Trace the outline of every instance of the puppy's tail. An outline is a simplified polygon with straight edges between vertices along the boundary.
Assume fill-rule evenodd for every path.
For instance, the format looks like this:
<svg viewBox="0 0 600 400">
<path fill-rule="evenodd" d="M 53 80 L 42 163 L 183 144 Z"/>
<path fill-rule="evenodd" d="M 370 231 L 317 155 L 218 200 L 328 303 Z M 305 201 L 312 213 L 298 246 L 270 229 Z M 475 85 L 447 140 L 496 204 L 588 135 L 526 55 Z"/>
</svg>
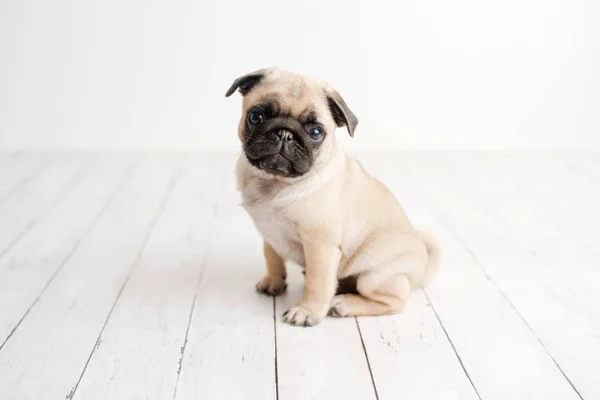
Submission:
<svg viewBox="0 0 600 400">
<path fill-rule="evenodd" d="M 436 274 L 438 272 L 442 256 L 442 252 L 441 247 L 437 239 L 432 234 L 428 232 L 420 231 L 421 236 L 423 239 L 427 250 L 428 256 L 428 261 L 424 277 L 421 282 L 421 287 L 427 285 Z"/>
</svg>

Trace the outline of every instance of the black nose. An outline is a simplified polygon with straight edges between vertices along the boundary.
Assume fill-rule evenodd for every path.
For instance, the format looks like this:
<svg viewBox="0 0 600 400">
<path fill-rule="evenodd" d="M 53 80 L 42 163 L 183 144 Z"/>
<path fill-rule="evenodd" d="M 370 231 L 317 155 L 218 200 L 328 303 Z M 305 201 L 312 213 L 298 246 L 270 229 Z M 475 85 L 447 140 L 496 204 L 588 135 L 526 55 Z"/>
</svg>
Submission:
<svg viewBox="0 0 600 400">
<path fill-rule="evenodd" d="M 291 132 L 286 130 L 280 130 L 276 133 L 280 140 L 286 140 L 288 141 L 293 139 L 293 136 Z"/>
</svg>

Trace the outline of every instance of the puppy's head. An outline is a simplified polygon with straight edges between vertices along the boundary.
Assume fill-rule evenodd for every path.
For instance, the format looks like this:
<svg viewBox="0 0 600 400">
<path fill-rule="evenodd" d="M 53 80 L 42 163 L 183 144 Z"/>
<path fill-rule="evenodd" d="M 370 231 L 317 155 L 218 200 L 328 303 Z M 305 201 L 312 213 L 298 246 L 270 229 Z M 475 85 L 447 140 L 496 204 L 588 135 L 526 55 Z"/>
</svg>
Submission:
<svg viewBox="0 0 600 400">
<path fill-rule="evenodd" d="M 307 173 L 316 165 L 330 157 L 336 127 L 345 126 L 352 137 L 359 121 L 337 91 L 325 84 L 308 77 L 273 67 L 253 72 L 236 79 L 227 92 L 228 97 L 238 89 L 243 97 L 242 115 L 239 124 L 239 135 L 246 157 L 253 166 L 275 176 L 290 178 L 298 177 Z"/>
</svg>

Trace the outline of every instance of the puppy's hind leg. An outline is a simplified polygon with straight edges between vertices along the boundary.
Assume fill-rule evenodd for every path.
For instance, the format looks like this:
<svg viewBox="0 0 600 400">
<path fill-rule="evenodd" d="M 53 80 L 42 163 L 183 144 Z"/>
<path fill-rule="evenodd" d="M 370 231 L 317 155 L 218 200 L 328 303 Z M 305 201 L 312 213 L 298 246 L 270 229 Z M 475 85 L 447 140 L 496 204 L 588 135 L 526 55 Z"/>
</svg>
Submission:
<svg viewBox="0 0 600 400">
<path fill-rule="evenodd" d="M 404 308 L 406 302 L 410 296 L 411 286 L 408 277 L 404 274 L 400 273 L 390 277 L 388 274 L 383 274 L 376 272 L 372 272 L 367 274 L 362 275 L 358 278 L 357 285 L 358 294 L 344 294 L 336 295 L 333 300 L 329 311 L 329 315 L 338 317 L 355 316 L 375 316 L 400 313 Z"/>
<path fill-rule="evenodd" d="M 419 250 L 404 255 L 388 264 L 360 274 L 356 282 L 356 287 L 358 294 L 341 294 L 334 297 L 330 308 L 329 315 L 336 316 L 372 316 L 401 313 L 408 300 L 415 285 L 427 267 L 427 260 Z"/>
</svg>

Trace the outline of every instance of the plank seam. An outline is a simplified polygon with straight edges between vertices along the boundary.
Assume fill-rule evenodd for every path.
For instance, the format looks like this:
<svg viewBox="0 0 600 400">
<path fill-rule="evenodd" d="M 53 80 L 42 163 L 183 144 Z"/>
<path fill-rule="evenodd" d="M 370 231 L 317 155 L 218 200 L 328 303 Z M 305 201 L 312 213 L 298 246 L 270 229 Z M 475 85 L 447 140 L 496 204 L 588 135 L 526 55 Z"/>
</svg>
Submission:
<svg viewBox="0 0 600 400">
<path fill-rule="evenodd" d="M 356 325 L 359 335 L 361 343 L 367 364 L 372 384 L 376 400 L 379 400 L 379 397 L 375 381 L 367 351 L 365 343 L 363 337 L 359 322 L 357 317 L 354 317 Z"/>
<path fill-rule="evenodd" d="M 441 214 L 436 205 L 431 201 L 430 197 L 418 189 L 423 199 L 427 202 L 434 212 L 437 217 L 450 232 L 455 239 L 463 248 L 477 265 L 487 279 L 490 280 L 496 289 L 514 311 L 546 353 L 555 365 L 564 378 L 580 399 L 583 400 L 582 396 L 571 380 L 560 366 L 553 356 L 548 350 L 541 339 L 531 327 L 499 285 L 489 274 L 484 266 L 466 244 L 462 238 L 450 225 Z M 435 309 L 426 292 L 424 292 L 434 311 L 459 360 L 462 366 L 462 361 L 443 325 Z M 413 180 L 411 168 L 403 162 L 408 173 L 409 178 L 413 183 L 416 189 L 418 187 L 417 183 Z M 471 379 L 463 365 L 466 374 L 471 382 Z M 474 389 L 477 391 L 474 385 Z"/>
<path fill-rule="evenodd" d="M 33 217 L 22 231 L 18 233 L 0 253 L 0 259 L 4 257 L 23 237 L 41 221 L 51 210 L 57 206 L 66 194 L 74 185 L 91 167 L 94 161 L 88 161 L 85 165 L 80 168 L 67 182 L 65 185 L 48 206 L 43 209 L 42 212 Z"/>
<path fill-rule="evenodd" d="M 214 225 L 210 229 L 209 235 L 207 239 L 207 247 L 203 257 L 201 270 L 200 275 L 196 284 L 195 290 L 192 302 L 191 308 L 185 333 L 184 337 L 184 341 L 180 351 L 180 357 L 179 357 L 177 373 L 173 393 L 173 400 L 175 400 L 177 395 L 177 391 L 184 359 L 185 353 L 187 346 L 192 321 L 195 313 L 196 303 L 201 283 L 202 283 L 207 262 L 209 249 L 214 229 Z"/>
<path fill-rule="evenodd" d="M 181 348 L 181 354 L 178 363 L 177 375 L 173 392 L 173 400 L 176 400 L 178 386 L 183 365 L 183 361 L 187 345 L 192 322 L 195 311 L 197 299 L 208 261 L 208 257 L 210 250 L 210 246 L 216 227 L 218 208 L 218 201 L 219 195 L 215 199 L 212 212 L 213 217 L 208 235 L 206 241 L 206 249 L 203 256 L 200 274 L 197 281 L 187 326 L 184 338 L 184 342 Z"/>
<path fill-rule="evenodd" d="M 0 205 L 3 205 L 9 198 L 15 194 L 20 190 L 26 186 L 46 167 L 51 164 L 55 160 L 47 158 L 41 165 L 31 172 L 22 180 L 14 187 L 2 198 L 0 198 Z"/>
<path fill-rule="evenodd" d="M 476 387 L 471 377 L 464 364 L 460 355 L 456 348 L 439 315 L 428 295 L 426 291 L 422 290 L 427 300 L 430 305 L 433 312 L 453 351 L 465 375 L 469 381 L 479 400 L 482 400 L 481 396 Z"/>
<path fill-rule="evenodd" d="M 101 341 L 102 336 L 115 309 L 134 271 L 139 264 L 148 242 L 156 225 L 160 219 L 176 184 L 180 177 L 182 160 L 180 158 L 178 165 L 177 170 L 171 179 L 157 210 L 151 221 L 140 248 L 124 280 L 110 309 L 86 362 L 80 375 L 74 387 L 66 396 L 66 400 L 73 399 L 90 362 Z"/>
<path fill-rule="evenodd" d="M 134 166 L 128 171 L 108 197 L 98 213 L 94 217 L 80 238 L 76 240 L 74 247 L 69 252 L 51 276 L 44 286 L 39 294 L 25 312 L 0 346 L 0 352 L 16 331 L 33 308 L 39 301 L 45 292 L 54 280 L 59 274 L 75 253 L 83 241 L 89 236 L 108 207 L 112 202 L 127 180 L 132 174 L 135 169 L 135 163 Z"/>
<path fill-rule="evenodd" d="M 582 395 L 558 363 L 554 357 L 548 350 L 543 342 L 530 325 L 518 310 L 514 304 L 508 297 L 498 284 L 487 272 L 485 268 L 475 255 L 466 245 L 458 234 L 451 228 L 448 225 L 444 220 L 440 218 L 444 224 L 452 233 L 455 238 L 467 252 L 470 256 L 483 272 L 485 276 L 489 279 L 496 289 L 531 333 L 536 340 L 544 350 L 562 375 L 580 399 L 583 399 Z"/>
</svg>

